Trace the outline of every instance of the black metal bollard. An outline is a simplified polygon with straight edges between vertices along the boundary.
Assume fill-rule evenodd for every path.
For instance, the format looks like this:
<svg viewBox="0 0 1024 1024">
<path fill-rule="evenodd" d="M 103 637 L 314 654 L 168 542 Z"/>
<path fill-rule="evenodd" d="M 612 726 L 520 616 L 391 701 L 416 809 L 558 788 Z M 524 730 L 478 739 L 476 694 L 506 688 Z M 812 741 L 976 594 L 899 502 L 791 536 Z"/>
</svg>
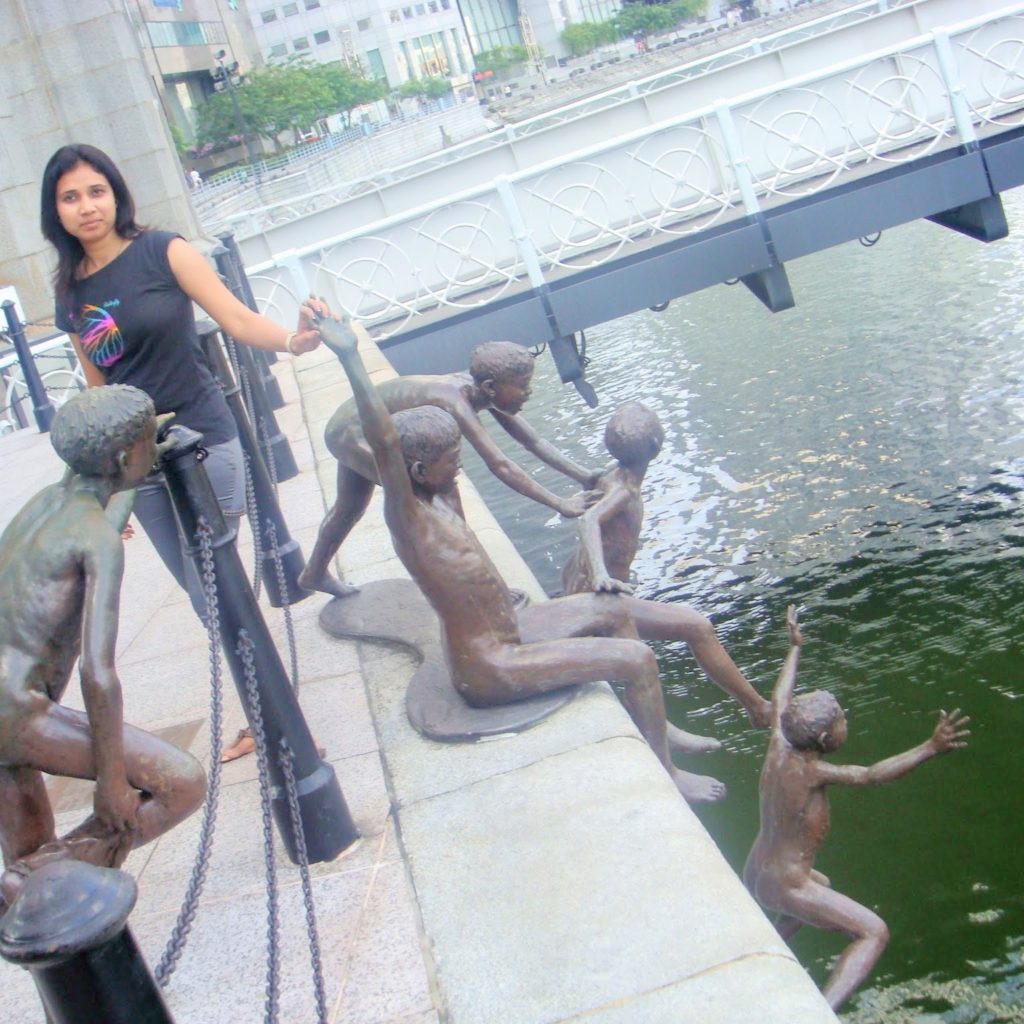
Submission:
<svg viewBox="0 0 1024 1024">
<path fill-rule="evenodd" d="M 255 312 L 259 312 L 232 234 L 220 236 L 222 245 L 213 250 L 214 257 L 218 264 L 218 270 L 225 279 L 229 288 L 237 298 Z M 282 408 L 285 404 L 278 382 L 270 370 L 271 361 L 269 356 L 273 355 L 273 361 L 277 360 L 277 354 L 263 349 L 251 348 L 251 354 L 265 391 L 271 408 L 276 410 Z M 225 257 L 219 256 L 222 248 L 227 252 Z"/>
<path fill-rule="evenodd" d="M 218 236 L 219 241 L 228 251 L 235 268 L 237 278 L 241 285 L 246 305 L 252 310 L 258 312 L 258 306 L 242 261 L 241 254 L 232 232 L 226 232 Z M 272 364 L 278 361 L 278 356 L 276 352 L 264 351 L 263 354 L 268 364 Z"/>
<path fill-rule="evenodd" d="M 246 345 L 235 345 L 240 372 L 245 376 L 251 397 L 253 426 L 256 431 L 266 462 L 274 466 L 276 479 L 280 481 L 291 479 L 299 472 L 287 440 L 281 432 L 274 416 L 253 359 L 252 351 Z M 221 273 L 237 293 L 238 286 L 227 250 L 218 246 L 213 252 L 214 258 Z"/>
<path fill-rule="evenodd" d="M 32 402 L 34 415 L 40 432 L 44 433 L 49 431 L 56 411 L 48 397 L 29 345 L 24 329 L 17 315 L 14 301 L 9 299 L 2 302 L 2 308 L 7 321 L 8 331 L 12 339 Z"/>
<path fill-rule="evenodd" d="M 0 954 L 8 961 L 29 969 L 49 1019 L 54 1024 L 173 1024 L 173 1020 L 127 926 L 127 917 L 136 903 L 137 889 L 134 880 L 123 872 L 70 859 L 43 865 L 27 877 L 13 905 L 0 921 Z"/>
<path fill-rule="evenodd" d="M 330 861 L 359 838 L 332 766 L 320 759 L 295 694 L 260 611 L 234 542 L 234 531 L 228 530 L 200 458 L 202 436 L 186 428 L 171 426 L 178 443 L 162 457 L 161 464 L 184 536 L 195 538 L 200 517 L 211 526 L 214 564 L 218 586 L 218 614 L 225 654 L 250 726 L 254 719 L 246 688 L 245 664 L 236 645 L 243 630 L 252 641 L 257 687 L 270 757 L 273 814 L 289 857 L 298 864 L 296 838 L 292 825 L 284 776 L 277 758 L 285 743 L 293 753 L 299 814 L 310 863 Z M 193 540 L 188 549 L 199 569 L 199 551 Z"/>
<path fill-rule="evenodd" d="M 312 595 L 300 587 L 297 579 L 305 567 L 304 556 L 298 543 L 290 535 L 259 445 L 247 414 L 240 387 L 234 379 L 227 359 L 219 341 L 217 328 L 206 330 L 200 329 L 200 338 L 210 368 L 220 383 L 237 427 L 241 444 L 249 460 L 253 488 L 260 524 L 273 523 L 277 548 L 271 550 L 269 537 L 261 535 L 262 552 L 262 579 L 271 605 L 277 609 L 285 604 L 293 605 Z M 276 570 L 276 561 L 279 557 L 283 570 L 286 593 L 282 594 Z"/>
</svg>

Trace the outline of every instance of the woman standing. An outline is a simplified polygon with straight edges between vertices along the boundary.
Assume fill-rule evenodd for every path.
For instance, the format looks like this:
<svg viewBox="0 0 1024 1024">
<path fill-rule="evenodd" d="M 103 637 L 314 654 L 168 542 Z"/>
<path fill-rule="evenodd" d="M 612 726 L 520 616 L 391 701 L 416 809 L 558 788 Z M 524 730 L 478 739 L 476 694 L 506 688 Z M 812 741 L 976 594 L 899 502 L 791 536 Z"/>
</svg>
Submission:
<svg viewBox="0 0 1024 1024">
<path fill-rule="evenodd" d="M 301 307 L 297 329 L 291 332 L 249 309 L 230 293 L 201 254 L 178 234 L 142 228 L 136 223 L 134 202 L 121 173 L 107 155 L 95 147 L 79 144 L 60 147 L 45 167 L 41 192 L 41 228 L 59 256 L 54 276 L 57 326 L 69 334 L 90 387 L 113 383 L 132 384 L 151 395 L 158 413 L 174 412 L 176 422 L 202 433 L 209 453 L 204 464 L 229 526 L 244 513 L 244 461 L 234 421 L 219 387 L 201 355 L 192 304 L 196 303 L 231 337 L 256 348 L 298 355 L 316 348 L 320 341 L 312 317 L 329 313 L 323 304 L 312 300 Z M 139 488 L 133 512 L 169 570 L 188 594 L 201 617 L 204 603 L 196 572 L 184 555 L 170 499 L 161 474 L 153 473 Z"/>
</svg>

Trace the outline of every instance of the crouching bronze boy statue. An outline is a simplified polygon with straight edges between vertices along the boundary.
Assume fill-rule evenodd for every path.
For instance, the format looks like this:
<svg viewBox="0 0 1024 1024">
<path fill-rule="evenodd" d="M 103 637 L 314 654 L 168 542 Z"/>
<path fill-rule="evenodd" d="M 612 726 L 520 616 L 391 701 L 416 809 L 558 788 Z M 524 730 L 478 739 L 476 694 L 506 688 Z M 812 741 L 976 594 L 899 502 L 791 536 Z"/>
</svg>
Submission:
<svg viewBox="0 0 1024 1024">
<path fill-rule="evenodd" d="M 160 452 L 153 404 L 146 394 L 132 387 L 116 385 L 89 389 L 59 409 L 50 432 L 53 446 L 70 468 L 61 482 L 39 491 L 0 535 L 0 849 L 5 867 L 0 894 L 9 905 L 27 873 L 52 860 L 72 857 L 98 866 L 118 867 L 131 850 L 175 826 L 202 803 L 205 792 L 204 770 L 194 758 L 159 738 L 123 723 L 121 686 L 114 665 L 120 590 L 124 561 L 121 533 L 131 502 L 110 503 L 113 494 L 134 488 L 150 471 Z M 59 840 L 41 773 L 96 780 L 93 814 Z M 85 713 L 60 705 L 78 655 Z"/>
</svg>

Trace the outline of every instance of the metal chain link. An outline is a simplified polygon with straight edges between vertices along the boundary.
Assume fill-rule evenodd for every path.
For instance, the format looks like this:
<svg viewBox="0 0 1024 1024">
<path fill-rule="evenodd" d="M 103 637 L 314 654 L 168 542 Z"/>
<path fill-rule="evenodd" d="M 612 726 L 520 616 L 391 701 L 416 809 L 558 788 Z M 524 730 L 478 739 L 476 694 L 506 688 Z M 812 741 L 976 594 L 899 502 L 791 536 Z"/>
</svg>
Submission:
<svg viewBox="0 0 1024 1024">
<path fill-rule="evenodd" d="M 199 898 L 204 885 L 211 852 L 219 794 L 221 767 L 219 756 L 222 738 L 222 677 L 221 654 L 222 646 L 218 610 L 219 603 L 212 545 L 212 529 L 204 517 L 199 518 L 196 537 L 200 548 L 201 579 L 206 606 L 206 623 L 208 634 L 211 689 L 210 714 L 210 738 L 211 762 L 197 852 L 183 903 L 168 943 L 154 972 L 155 979 L 161 987 L 166 987 L 185 947 L 195 916 Z"/>
<path fill-rule="evenodd" d="M 255 496 L 251 460 L 258 457 L 258 453 L 245 453 L 246 484 L 246 509 L 250 524 L 254 547 L 253 588 L 257 601 L 261 593 L 263 555 L 259 508 Z M 257 425 L 250 380 L 243 369 L 238 357 L 236 341 L 224 334 L 225 344 L 232 370 L 241 389 L 243 402 L 250 424 Z"/>
<path fill-rule="evenodd" d="M 278 1016 L 279 951 L 278 946 L 278 903 L 273 842 L 273 830 L 271 808 L 268 752 L 257 682 L 253 653 L 254 643 L 245 629 L 239 631 L 237 651 L 244 667 L 245 685 L 251 718 L 251 730 L 255 744 L 258 765 L 267 895 L 267 970 L 265 988 L 266 994 L 264 1024 L 277 1024 Z"/>
<path fill-rule="evenodd" d="M 272 520 L 268 520 L 266 528 L 269 547 L 272 552 L 276 578 L 282 603 L 281 608 L 284 620 L 290 659 L 290 671 L 292 687 L 297 693 L 299 686 L 299 672 L 296 637 L 293 618 L 290 605 L 287 582 L 277 540 L 276 527 Z"/>
<path fill-rule="evenodd" d="M 279 763 L 285 778 L 285 785 L 298 859 L 302 888 L 317 1010 L 317 1024 L 327 1024 L 327 1013 L 321 952 L 309 870 L 308 855 L 301 818 L 294 772 L 294 755 L 286 740 L 279 754 Z"/>
</svg>

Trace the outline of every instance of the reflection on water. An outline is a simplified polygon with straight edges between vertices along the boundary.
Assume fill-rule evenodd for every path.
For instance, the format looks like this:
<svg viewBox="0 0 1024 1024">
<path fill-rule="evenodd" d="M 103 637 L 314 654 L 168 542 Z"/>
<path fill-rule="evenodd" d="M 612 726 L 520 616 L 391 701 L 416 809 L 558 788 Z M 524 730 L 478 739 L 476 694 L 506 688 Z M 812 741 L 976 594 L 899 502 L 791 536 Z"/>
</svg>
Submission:
<svg viewBox="0 0 1024 1024">
<path fill-rule="evenodd" d="M 833 831 L 818 860 L 837 888 L 879 912 L 892 929 L 889 948 L 871 980 L 843 1017 L 851 1024 L 979 1024 L 1024 1020 L 1024 902 L 1021 878 L 1023 830 L 1020 741 L 1024 731 L 1024 659 L 1021 638 L 1024 572 L 1024 192 L 1006 196 L 1012 237 L 986 247 L 924 222 L 887 233 L 870 252 L 854 243 L 789 266 L 798 308 L 772 316 L 741 287 L 722 286 L 676 301 L 662 314 L 645 313 L 594 329 L 589 336 L 590 374 L 603 403 L 592 412 L 556 380 L 548 358 L 541 358 L 528 416 L 548 436 L 583 461 L 605 464 L 600 431 L 617 402 L 639 398 L 655 408 L 666 426 L 666 448 L 648 473 L 645 539 L 634 566 L 641 596 L 692 603 L 711 616 L 731 653 L 758 688 L 768 693 L 785 651 L 784 608 L 800 604 L 807 640 L 799 685 L 832 689 L 849 713 L 850 741 L 836 759 L 866 764 L 927 739 L 939 709 L 961 706 L 973 716 L 973 744 L 884 789 L 833 792 Z M 699 673 L 684 648 L 666 644 L 658 649 L 672 719 L 724 739 L 727 751 L 690 763 L 727 781 L 729 800 L 699 813 L 732 864 L 741 866 L 757 828 L 757 781 L 765 740 Z M 507 491 L 466 452 L 467 469 L 549 592 L 556 593 L 561 565 L 575 538 L 572 527 Z M 793 947 L 820 983 L 846 940 L 805 928 Z M 572 486 L 542 466 L 535 476 L 562 494 Z"/>
</svg>

